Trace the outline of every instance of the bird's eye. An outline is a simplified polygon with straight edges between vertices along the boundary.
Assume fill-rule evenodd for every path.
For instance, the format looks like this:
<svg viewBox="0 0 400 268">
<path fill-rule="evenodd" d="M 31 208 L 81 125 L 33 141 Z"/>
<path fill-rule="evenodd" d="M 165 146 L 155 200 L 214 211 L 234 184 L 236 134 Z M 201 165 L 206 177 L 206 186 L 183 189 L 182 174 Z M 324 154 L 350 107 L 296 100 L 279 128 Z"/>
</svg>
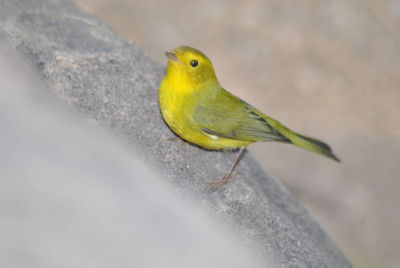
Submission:
<svg viewBox="0 0 400 268">
<path fill-rule="evenodd" d="M 198 66 L 198 61 L 194 59 L 194 60 L 191 61 L 190 64 L 193 68 L 194 67 Z"/>
</svg>

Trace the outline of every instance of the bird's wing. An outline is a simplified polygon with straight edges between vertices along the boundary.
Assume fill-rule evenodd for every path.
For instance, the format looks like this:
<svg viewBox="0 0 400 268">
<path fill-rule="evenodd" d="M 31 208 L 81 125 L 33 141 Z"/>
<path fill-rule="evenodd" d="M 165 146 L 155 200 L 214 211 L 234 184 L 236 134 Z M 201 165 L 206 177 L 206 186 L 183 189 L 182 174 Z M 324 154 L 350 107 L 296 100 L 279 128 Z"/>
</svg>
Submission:
<svg viewBox="0 0 400 268">
<path fill-rule="evenodd" d="M 224 90 L 213 102 L 204 102 L 196 107 L 194 112 L 193 119 L 200 127 L 202 131 L 208 134 L 231 139 L 247 141 L 277 141 L 290 142 L 286 138 L 270 125 L 266 116 L 248 104 Z"/>
</svg>

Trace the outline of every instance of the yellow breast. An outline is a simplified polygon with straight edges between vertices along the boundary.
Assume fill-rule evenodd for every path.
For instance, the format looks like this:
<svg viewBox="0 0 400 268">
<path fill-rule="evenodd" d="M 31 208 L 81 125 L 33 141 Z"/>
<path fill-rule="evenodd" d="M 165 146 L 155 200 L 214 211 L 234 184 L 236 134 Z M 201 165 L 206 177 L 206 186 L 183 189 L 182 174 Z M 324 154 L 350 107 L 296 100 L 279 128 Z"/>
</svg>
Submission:
<svg viewBox="0 0 400 268">
<path fill-rule="evenodd" d="M 161 83 L 159 90 L 159 104 L 161 113 L 165 121 L 174 133 L 186 141 L 207 149 L 226 149 L 242 147 L 251 143 L 252 142 L 228 139 L 205 133 L 201 130 L 201 126 L 192 118 L 196 107 L 196 99 L 191 89 L 184 83 L 180 83 L 175 80 L 171 82 L 167 75 Z"/>
</svg>

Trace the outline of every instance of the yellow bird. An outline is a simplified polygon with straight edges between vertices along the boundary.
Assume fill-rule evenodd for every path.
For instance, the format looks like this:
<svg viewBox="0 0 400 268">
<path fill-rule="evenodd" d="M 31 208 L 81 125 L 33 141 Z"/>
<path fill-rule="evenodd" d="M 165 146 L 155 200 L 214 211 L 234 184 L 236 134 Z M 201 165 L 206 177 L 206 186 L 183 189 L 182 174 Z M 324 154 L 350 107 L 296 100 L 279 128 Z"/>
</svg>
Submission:
<svg viewBox="0 0 400 268">
<path fill-rule="evenodd" d="M 183 139 L 204 148 L 215 150 L 240 148 L 237 158 L 223 179 L 212 182 L 215 189 L 227 182 L 240 159 L 246 146 L 252 143 L 260 141 L 275 141 L 292 144 L 312 152 L 323 155 L 336 161 L 340 161 L 332 152 L 329 146 L 325 143 L 313 138 L 298 134 L 274 119 L 264 114 L 249 104 L 225 90 L 219 83 L 210 60 L 207 56 L 198 50 L 187 46 L 181 46 L 170 52 L 165 52 L 168 59 L 168 65 L 166 74 L 160 85 L 159 92 L 159 104 L 161 113 L 165 121 L 174 133 Z"/>
</svg>

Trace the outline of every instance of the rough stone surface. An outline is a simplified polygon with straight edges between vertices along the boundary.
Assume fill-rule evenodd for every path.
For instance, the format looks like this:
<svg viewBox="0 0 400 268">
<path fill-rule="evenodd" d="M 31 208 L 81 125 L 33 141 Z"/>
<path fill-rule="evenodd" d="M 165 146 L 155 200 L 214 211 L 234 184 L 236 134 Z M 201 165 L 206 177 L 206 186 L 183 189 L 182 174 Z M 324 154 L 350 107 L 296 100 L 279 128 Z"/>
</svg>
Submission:
<svg viewBox="0 0 400 268">
<path fill-rule="evenodd" d="M 274 267 L 351 267 L 348 262 L 320 227 L 282 185 L 264 171 L 260 167 L 249 154 L 245 154 L 230 183 L 217 191 L 211 191 L 206 181 L 223 176 L 235 156 L 230 152 L 219 152 L 207 151 L 190 145 L 169 141 L 173 135 L 164 123 L 160 116 L 157 104 L 157 89 L 164 72 L 163 67 L 149 57 L 140 49 L 117 35 L 100 21 L 82 12 L 69 2 L 61 0 L 20 1 L 4 0 L 0 2 L 0 35 L 32 62 L 52 90 L 52 93 L 94 123 L 108 128 L 122 140 L 131 152 L 150 166 L 183 197 L 196 197 L 204 209 L 217 218 L 222 220 L 236 231 L 243 243 L 249 247 L 268 266 L 272 262 Z"/>
<path fill-rule="evenodd" d="M 224 234 L 223 226 L 204 213 L 198 213 L 200 206 L 191 200 L 179 198 L 141 161 L 119 142 L 103 129 L 92 126 L 73 113 L 59 100 L 49 94 L 50 92 L 17 56 L 13 50 L 4 48 L 0 45 L 0 123 L 2 127 L 0 133 L 0 267 L 155 267 L 185 268 L 220 267 L 261 267 L 253 256 L 235 237 L 234 233 Z"/>
</svg>

